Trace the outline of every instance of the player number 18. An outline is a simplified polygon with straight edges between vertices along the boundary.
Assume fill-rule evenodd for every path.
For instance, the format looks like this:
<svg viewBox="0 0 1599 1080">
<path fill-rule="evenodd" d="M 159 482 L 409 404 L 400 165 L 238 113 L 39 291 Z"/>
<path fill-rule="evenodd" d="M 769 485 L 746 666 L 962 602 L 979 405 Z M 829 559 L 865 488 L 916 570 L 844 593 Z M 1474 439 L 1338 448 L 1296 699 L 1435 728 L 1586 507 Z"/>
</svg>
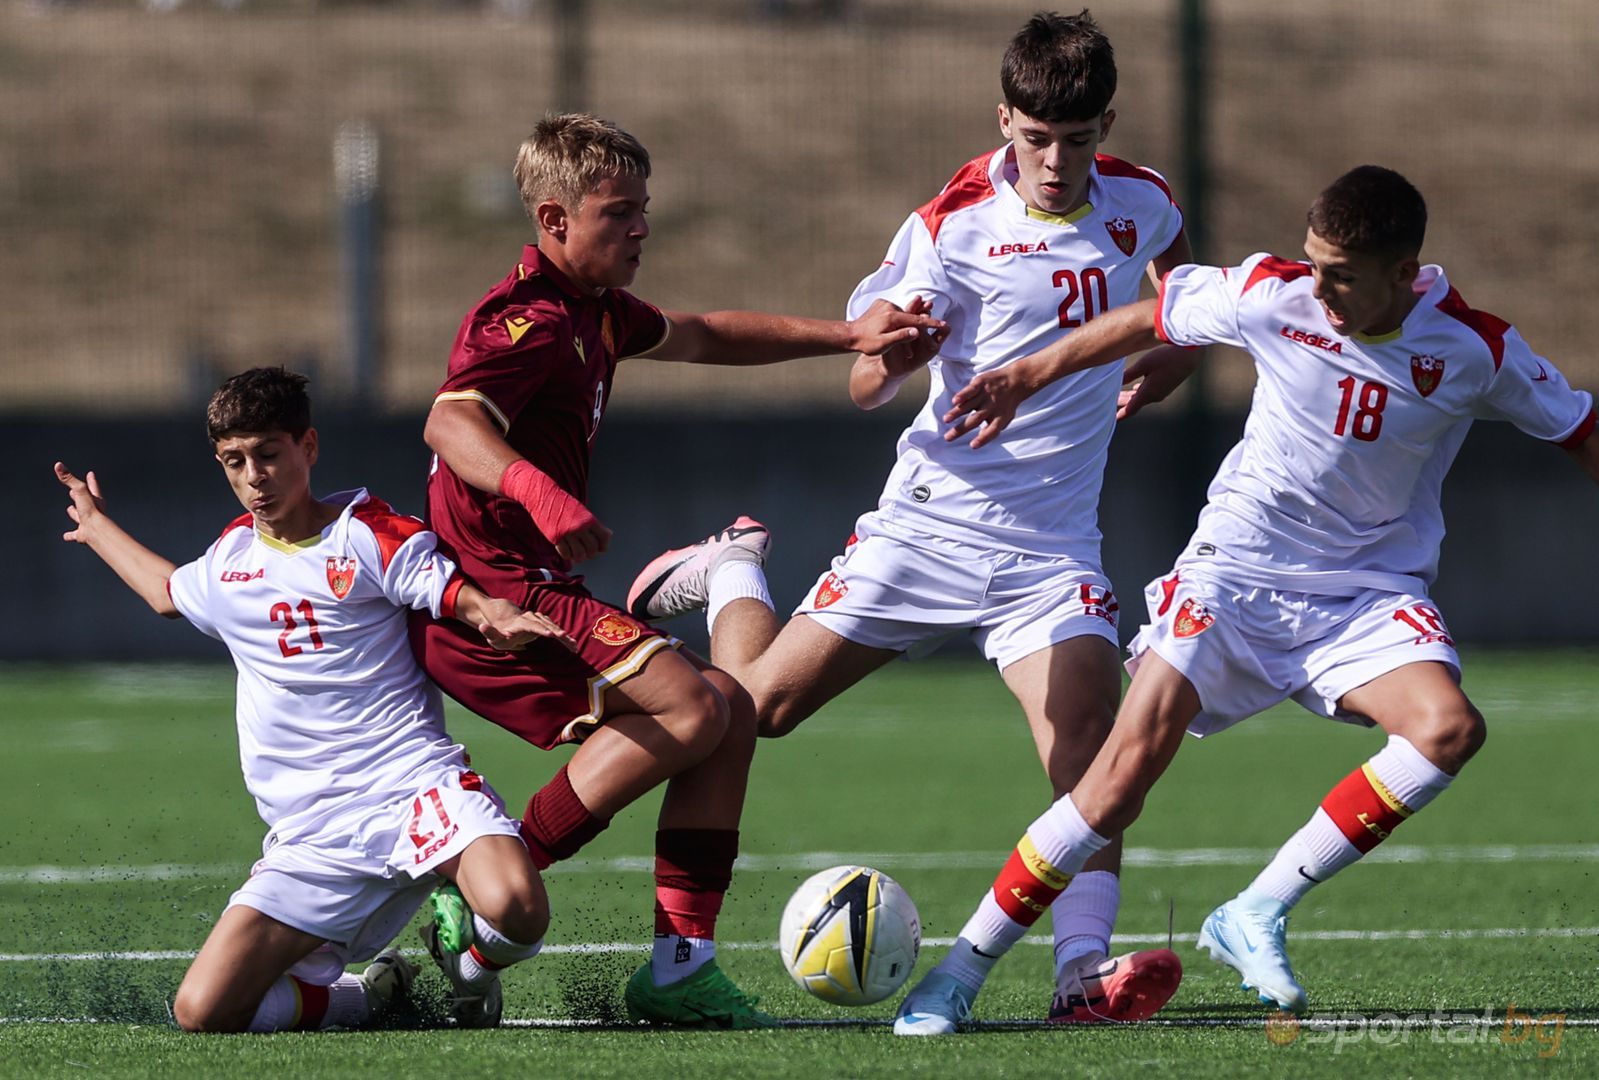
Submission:
<svg viewBox="0 0 1599 1080">
<path fill-rule="evenodd" d="M 1352 376 L 1346 376 L 1335 384 L 1343 391 L 1333 433 L 1340 437 L 1347 433 L 1359 441 L 1376 441 L 1382 426 L 1382 414 L 1387 402 L 1389 391 L 1385 385 L 1377 382 L 1360 383 L 1357 397 L 1357 380 Z M 1352 425 L 1350 413 L 1353 405 L 1354 411 Z"/>
</svg>

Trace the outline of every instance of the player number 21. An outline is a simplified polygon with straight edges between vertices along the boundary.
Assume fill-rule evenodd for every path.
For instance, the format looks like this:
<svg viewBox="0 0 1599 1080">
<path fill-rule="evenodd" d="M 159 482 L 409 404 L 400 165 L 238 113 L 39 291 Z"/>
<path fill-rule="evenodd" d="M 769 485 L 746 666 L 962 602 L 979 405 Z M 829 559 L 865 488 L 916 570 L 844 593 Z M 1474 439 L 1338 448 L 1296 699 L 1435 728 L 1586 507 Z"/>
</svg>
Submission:
<svg viewBox="0 0 1599 1080">
<path fill-rule="evenodd" d="M 278 637 L 278 645 L 284 658 L 288 658 L 301 654 L 303 650 L 302 646 L 289 644 L 289 637 L 296 630 L 298 625 L 293 615 L 297 611 L 305 621 L 309 638 L 313 651 L 323 648 L 323 641 L 311 602 L 307 599 L 303 599 L 293 608 L 286 602 L 279 601 L 270 608 L 270 620 L 274 623 L 283 622 L 283 628 Z"/>
<path fill-rule="evenodd" d="M 1353 376 L 1347 376 L 1336 383 L 1342 392 L 1341 400 L 1334 427 L 1334 435 L 1343 436 L 1347 432 L 1359 441 L 1376 441 L 1382 426 L 1382 414 L 1387 402 L 1389 390 L 1383 383 L 1367 382 L 1359 384 Z M 1352 405 L 1354 410 L 1352 425 L 1351 420 Z"/>
<path fill-rule="evenodd" d="M 1067 268 L 1056 270 L 1052 278 L 1053 287 L 1067 289 L 1066 295 L 1059 305 L 1059 325 L 1064 328 L 1075 328 L 1094 318 L 1096 314 L 1104 312 L 1108 306 L 1108 283 L 1104 271 L 1096 267 L 1086 267 L 1079 273 Z M 1082 302 L 1082 316 L 1079 320 L 1070 311 L 1080 298 Z"/>
</svg>

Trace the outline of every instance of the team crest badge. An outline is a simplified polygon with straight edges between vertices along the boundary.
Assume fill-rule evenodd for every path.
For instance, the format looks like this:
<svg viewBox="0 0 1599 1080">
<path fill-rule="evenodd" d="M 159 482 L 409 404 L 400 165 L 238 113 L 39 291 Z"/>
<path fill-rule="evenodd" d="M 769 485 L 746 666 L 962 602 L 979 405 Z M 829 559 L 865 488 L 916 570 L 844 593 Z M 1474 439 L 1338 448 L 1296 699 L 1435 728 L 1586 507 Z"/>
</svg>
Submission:
<svg viewBox="0 0 1599 1080">
<path fill-rule="evenodd" d="M 1196 636 L 1213 625 L 1215 619 L 1201 600 L 1190 598 L 1181 603 L 1173 622 L 1173 632 L 1177 638 L 1187 638 Z"/>
<path fill-rule="evenodd" d="M 848 584 L 841 579 L 834 573 L 830 572 L 819 586 L 813 600 L 813 608 L 818 609 L 826 608 L 845 596 L 849 590 Z"/>
<path fill-rule="evenodd" d="M 329 586 L 336 599 L 343 600 L 352 589 L 358 568 L 357 559 L 342 557 L 328 557 L 326 561 L 326 573 Z"/>
<path fill-rule="evenodd" d="M 1117 247 L 1125 256 L 1132 256 L 1137 246 L 1137 229 L 1135 221 L 1129 217 L 1119 216 L 1105 223 L 1106 228 Z"/>
<path fill-rule="evenodd" d="M 598 619 L 592 630 L 593 637 L 610 646 L 618 646 L 626 644 L 638 638 L 642 632 L 638 625 L 615 613 L 607 613 Z"/>
<path fill-rule="evenodd" d="M 1413 382 L 1418 392 L 1424 397 L 1429 396 L 1438 386 L 1444 373 L 1445 363 L 1443 359 L 1427 355 L 1411 355 L 1411 371 Z"/>
</svg>

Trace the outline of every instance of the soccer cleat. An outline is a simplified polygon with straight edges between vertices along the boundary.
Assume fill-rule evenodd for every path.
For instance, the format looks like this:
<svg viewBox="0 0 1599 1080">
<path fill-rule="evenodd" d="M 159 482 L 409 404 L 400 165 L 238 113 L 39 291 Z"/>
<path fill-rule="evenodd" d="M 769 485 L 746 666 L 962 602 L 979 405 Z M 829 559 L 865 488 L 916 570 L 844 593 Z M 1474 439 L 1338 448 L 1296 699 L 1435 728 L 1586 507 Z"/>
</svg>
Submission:
<svg viewBox="0 0 1599 1080">
<path fill-rule="evenodd" d="M 1242 979 L 1241 988 L 1255 990 L 1261 1002 L 1297 1014 L 1305 1013 L 1308 1004 L 1305 992 L 1294 976 L 1285 951 L 1286 914 L 1279 903 L 1261 911 L 1236 898 L 1213 911 L 1204 922 L 1196 946 L 1209 953 L 1214 959 L 1235 969 Z"/>
<path fill-rule="evenodd" d="M 720 969 L 713 957 L 687 977 L 662 986 L 655 985 L 648 961 L 626 983 L 624 998 L 629 1017 L 636 1022 L 684 1027 L 719 1029 L 756 1029 L 776 1026 L 777 1019 L 755 1008 L 760 999 L 746 994 Z"/>
<path fill-rule="evenodd" d="M 472 910 L 456 885 L 450 881 L 442 884 L 429 896 L 429 907 L 433 921 L 438 930 L 439 947 L 445 952 L 457 954 L 465 952 L 473 943 L 475 935 Z"/>
<path fill-rule="evenodd" d="M 901 1005 L 893 1027 L 894 1034 L 905 1036 L 929 1036 L 953 1034 L 957 1024 L 970 1019 L 976 991 L 935 968 L 908 993 Z"/>
<path fill-rule="evenodd" d="M 408 994 L 418 970 L 417 966 L 404 957 L 398 948 L 391 948 L 384 951 L 372 960 L 358 978 L 362 985 L 372 1012 L 380 1012 Z"/>
<path fill-rule="evenodd" d="M 666 619 L 705 607 L 708 602 L 708 589 L 711 572 L 724 557 L 763 565 L 772 539 L 764 524 L 742 515 L 727 527 L 692 545 L 666 551 L 646 565 L 633 582 L 627 598 L 627 610 L 635 616 L 646 619 Z"/>
<path fill-rule="evenodd" d="M 469 983 L 462 977 L 460 970 L 461 954 L 451 953 L 442 948 L 438 927 L 430 923 L 420 928 L 419 934 L 430 955 L 452 986 L 451 1011 L 456 1023 L 463 1028 L 490 1028 L 499 1026 L 503 1005 L 502 990 L 498 972 L 486 986 L 476 986 Z"/>
<path fill-rule="evenodd" d="M 1051 1004 L 1047 1018 L 1050 1023 L 1136 1022 L 1148 1019 L 1161 1009 L 1176 991 L 1183 977 L 1180 958 L 1168 948 L 1135 952 L 1101 962 L 1087 969 L 1079 968 L 1058 991 Z"/>
</svg>

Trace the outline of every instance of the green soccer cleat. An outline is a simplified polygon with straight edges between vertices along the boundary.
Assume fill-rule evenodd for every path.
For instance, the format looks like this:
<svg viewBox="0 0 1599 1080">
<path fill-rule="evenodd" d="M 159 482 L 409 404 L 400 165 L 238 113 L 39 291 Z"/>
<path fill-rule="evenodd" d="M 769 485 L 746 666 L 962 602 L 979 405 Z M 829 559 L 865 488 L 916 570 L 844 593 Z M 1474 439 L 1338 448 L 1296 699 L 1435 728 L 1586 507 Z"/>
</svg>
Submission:
<svg viewBox="0 0 1599 1080">
<path fill-rule="evenodd" d="M 627 982 L 624 996 L 629 1018 L 658 1025 L 716 1029 L 757 1029 L 777 1026 L 777 1019 L 755 1008 L 759 999 L 744 993 L 711 959 L 688 977 L 663 986 L 655 986 L 648 961 Z"/>
<path fill-rule="evenodd" d="M 430 896 L 429 903 L 432 919 L 437 931 L 437 946 L 444 952 L 452 954 L 464 953 L 474 942 L 473 912 L 459 889 L 454 883 L 446 882 L 438 887 Z"/>
</svg>

